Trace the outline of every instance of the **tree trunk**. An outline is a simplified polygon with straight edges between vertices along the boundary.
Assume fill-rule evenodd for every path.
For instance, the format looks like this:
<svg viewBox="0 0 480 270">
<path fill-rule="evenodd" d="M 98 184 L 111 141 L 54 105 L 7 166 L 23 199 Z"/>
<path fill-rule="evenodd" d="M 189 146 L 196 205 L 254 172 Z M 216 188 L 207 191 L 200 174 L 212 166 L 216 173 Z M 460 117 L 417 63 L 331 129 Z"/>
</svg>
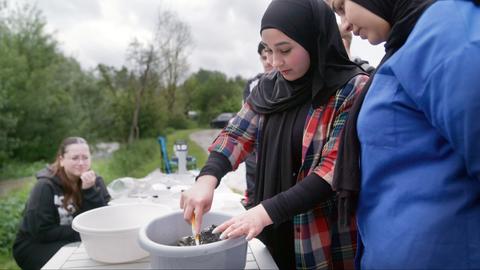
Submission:
<svg viewBox="0 0 480 270">
<path fill-rule="evenodd" d="M 128 144 L 132 143 L 140 137 L 140 132 L 138 124 L 141 106 L 144 93 L 148 83 L 149 75 L 150 70 L 153 59 L 153 51 L 150 51 L 148 55 L 146 63 L 146 67 L 140 79 L 139 89 L 136 91 L 135 106 L 133 114 L 132 123 L 130 128 L 130 132 L 128 140 Z"/>
</svg>

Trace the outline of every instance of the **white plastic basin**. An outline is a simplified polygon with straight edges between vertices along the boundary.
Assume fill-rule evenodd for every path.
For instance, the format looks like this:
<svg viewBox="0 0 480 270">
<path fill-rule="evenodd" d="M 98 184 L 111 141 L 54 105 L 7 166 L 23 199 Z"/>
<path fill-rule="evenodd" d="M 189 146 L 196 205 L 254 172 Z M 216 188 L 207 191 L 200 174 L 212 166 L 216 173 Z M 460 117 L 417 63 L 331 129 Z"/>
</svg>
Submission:
<svg viewBox="0 0 480 270">
<path fill-rule="evenodd" d="M 107 206 L 94 209 L 83 213 L 75 217 L 72 223 L 73 229 L 80 233 L 80 237 L 88 255 L 93 259 L 98 261 L 110 263 L 122 263 L 137 260 L 148 256 L 148 253 L 139 246 L 138 241 L 138 235 L 139 229 L 153 219 L 171 212 L 171 209 L 163 205 L 147 204 L 121 204 L 119 205 Z"/>
</svg>

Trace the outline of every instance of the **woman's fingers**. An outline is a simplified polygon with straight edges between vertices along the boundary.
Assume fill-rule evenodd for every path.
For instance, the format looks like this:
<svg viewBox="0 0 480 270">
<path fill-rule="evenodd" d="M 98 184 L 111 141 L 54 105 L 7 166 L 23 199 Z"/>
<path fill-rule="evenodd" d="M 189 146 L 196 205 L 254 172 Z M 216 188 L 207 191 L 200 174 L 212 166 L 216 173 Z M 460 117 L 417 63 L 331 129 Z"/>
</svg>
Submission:
<svg viewBox="0 0 480 270">
<path fill-rule="evenodd" d="M 258 232 L 258 233 L 253 230 L 250 230 L 246 237 L 246 240 L 249 241 L 258 235 L 260 232 Z"/>
<path fill-rule="evenodd" d="M 201 224 L 203 224 L 203 217 L 204 213 L 202 209 L 201 208 L 197 208 L 194 210 L 195 220 L 195 224 L 194 228 L 196 233 L 200 233 L 201 231 Z"/>
<path fill-rule="evenodd" d="M 221 233 L 225 231 L 225 229 L 226 229 L 234 222 L 233 219 L 229 219 L 218 226 L 211 232 L 214 233 Z"/>
<path fill-rule="evenodd" d="M 82 189 L 87 189 L 93 186 L 94 186 L 96 178 L 96 173 L 95 175 L 94 171 L 90 170 L 91 171 L 87 171 L 81 174 L 80 178 L 81 180 Z"/>
<path fill-rule="evenodd" d="M 234 238 L 235 234 L 232 234 L 234 230 L 238 229 L 238 225 L 236 225 L 235 223 L 229 226 L 221 233 L 220 237 L 221 239 Z M 238 232 L 237 233 L 238 235 Z"/>
<path fill-rule="evenodd" d="M 194 230 L 197 234 L 201 231 L 203 220 L 203 215 L 209 211 L 212 203 L 214 190 L 216 185 L 217 181 L 215 177 L 206 175 L 206 176 L 199 177 L 193 186 L 187 190 L 183 191 L 181 194 L 180 203 L 180 207 L 184 212 L 184 218 L 189 224 L 191 221 L 193 216 L 195 215 L 195 219 Z"/>
<path fill-rule="evenodd" d="M 191 221 L 191 219 L 194 211 L 193 207 L 192 207 L 188 205 L 187 204 L 183 210 L 184 210 L 184 216 L 183 214 L 185 221 L 187 221 L 189 224 Z"/>
<path fill-rule="evenodd" d="M 244 235 L 248 241 L 250 240 L 258 235 L 262 231 L 265 226 L 272 224 L 272 222 L 262 205 L 259 205 L 235 217 L 234 217 L 218 226 L 214 231 L 214 233 L 221 233 L 221 239 L 230 238 L 235 238 Z"/>
<path fill-rule="evenodd" d="M 249 233 L 250 229 L 248 222 L 237 217 L 235 217 L 223 223 L 216 228 L 213 232 L 214 233 L 221 233 L 220 237 L 221 239 L 232 238 L 236 238 Z"/>
<path fill-rule="evenodd" d="M 233 223 L 233 224 L 227 227 L 222 233 L 220 237 L 222 239 L 224 239 L 231 238 L 231 239 L 240 237 L 245 236 L 247 240 L 251 240 L 253 238 L 258 234 L 255 226 L 250 225 L 252 224 L 244 223 Z"/>
</svg>

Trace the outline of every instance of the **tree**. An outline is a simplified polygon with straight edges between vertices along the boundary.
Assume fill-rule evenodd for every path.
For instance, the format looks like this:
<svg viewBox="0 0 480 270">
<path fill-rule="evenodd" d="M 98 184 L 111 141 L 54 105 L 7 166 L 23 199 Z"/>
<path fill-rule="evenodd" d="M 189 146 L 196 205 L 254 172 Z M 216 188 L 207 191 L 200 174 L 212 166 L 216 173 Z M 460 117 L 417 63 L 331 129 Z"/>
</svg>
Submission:
<svg viewBox="0 0 480 270">
<path fill-rule="evenodd" d="M 159 12 L 158 19 L 152 40 L 142 43 L 137 40 L 133 40 L 129 47 L 128 58 L 132 75 L 132 90 L 134 93 L 133 110 L 128 141 L 130 143 L 139 138 L 141 131 L 141 126 L 139 122 L 142 117 L 143 104 L 145 103 L 145 95 L 149 96 L 149 105 L 152 105 L 151 101 L 160 100 L 156 98 L 155 94 L 164 96 L 169 114 L 173 119 L 178 119 L 179 115 L 183 118 L 183 110 L 179 110 L 175 105 L 177 88 L 180 80 L 184 77 L 188 67 L 187 60 L 187 56 L 188 48 L 191 46 L 192 40 L 189 26 L 180 20 L 177 14 L 166 10 Z M 158 123 L 151 123 L 155 126 L 159 126 Z M 148 116 L 143 119 L 153 119 Z"/>
<path fill-rule="evenodd" d="M 196 73 L 192 74 L 183 84 L 182 89 L 183 96 L 187 97 L 191 103 L 190 108 L 197 111 L 201 112 L 200 117 L 200 122 L 204 124 L 209 123 L 209 121 L 221 112 L 236 112 L 240 109 L 242 101 L 242 92 L 245 81 L 238 77 L 235 79 L 230 79 L 224 74 L 218 71 L 210 71 L 201 69 Z"/>
<path fill-rule="evenodd" d="M 134 94 L 132 87 L 133 74 L 125 67 L 118 69 L 100 64 L 96 68 L 97 73 L 96 86 L 96 91 L 102 94 L 96 101 L 97 106 L 89 110 L 96 116 L 92 118 L 92 130 L 97 131 L 99 136 L 105 140 L 110 140 L 124 142 L 128 140 L 133 112 L 132 102 Z"/>
<path fill-rule="evenodd" d="M 13 135 L 17 126 L 18 118 L 11 106 L 12 102 L 12 94 L 14 86 L 18 84 L 18 80 L 22 78 L 15 74 L 21 74 L 26 65 L 25 61 L 19 58 L 17 52 L 11 49 L 8 45 L 8 41 L 10 37 L 9 29 L 0 20 L 0 33 L 2 33 L 0 37 L 0 128 L 0 164 L 2 164 L 12 155 L 12 151 L 18 147 L 18 140 Z"/>
<path fill-rule="evenodd" d="M 80 93 L 92 85 L 91 78 L 81 70 L 80 66 L 75 59 L 66 57 L 60 52 L 54 37 L 46 33 L 44 29 L 46 23 L 39 10 L 27 4 L 13 9 L 8 9 L 7 16 L 2 17 L 0 37 L 0 123 L 2 127 L 0 133 L 0 159 L 13 158 L 25 161 L 32 161 L 52 158 L 58 145 L 63 138 L 67 136 L 87 134 L 88 124 L 88 116 L 85 112 Z"/>
<path fill-rule="evenodd" d="M 140 134 L 138 123 L 139 116 L 143 97 L 147 87 L 151 81 L 152 74 L 154 71 L 155 66 L 158 61 L 153 45 L 148 45 L 147 48 L 142 48 L 142 45 L 135 39 L 130 45 L 130 52 L 128 58 L 133 63 L 134 73 L 139 77 L 134 83 L 135 102 L 132 119 L 128 141 L 129 144 L 135 140 L 139 138 Z"/>
<path fill-rule="evenodd" d="M 34 160 L 42 158 L 50 158 L 53 154 L 54 149 L 63 136 L 67 133 L 72 126 L 76 126 L 75 119 L 66 119 L 58 116 L 68 117 L 74 115 L 73 111 L 75 107 L 67 90 L 62 75 L 65 70 L 63 64 L 67 61 L 62 55 L 58 53 L 55 40 L 49 35 L 44 32 L 45 22 L 40 12 L 34 7 L 26 5 L 11 10 L 3 25 L 4 31 L 1 36 L 0 55 L 1 62 L 0 79 L 3 83 L 1 92 L 5 98 L 2 107 L 2 115 L 10 118 L 6 121 L 8 129 L 5 141 L 14 142 L 7 151 L 10 156 L 30 160 Z"/>
<path fill-rule="evenodd" d="M 186 73 L 188 69 L 187 58 L 189 50 L 193 43 L 190 28 L 189 26 L 180 20 L 177 14 L 171 11 L 166 10 L 159 13 L 155 34 L 155 44 L 158 49 L 160 61 L 160 75 L 163 80 L 165 87 L 168 110 L 172 111 L 175 105 L 177 87 L 179 82 Z"/>
</svg>

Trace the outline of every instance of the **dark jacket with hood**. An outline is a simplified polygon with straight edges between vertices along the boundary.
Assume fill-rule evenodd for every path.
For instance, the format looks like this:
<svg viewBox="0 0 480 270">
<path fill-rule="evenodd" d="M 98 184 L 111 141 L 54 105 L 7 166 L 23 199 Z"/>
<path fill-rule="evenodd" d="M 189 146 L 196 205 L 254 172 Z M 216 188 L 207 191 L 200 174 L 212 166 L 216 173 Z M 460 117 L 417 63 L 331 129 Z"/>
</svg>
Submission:
<svg viewBox="0 0 480 270">
<path fill-rule="evenodd" d="M 20 249 L 27 246 L 31 243 L 46 243 L 58 241 L 63 241 L 72 242 L 80 240 L 79 234 L 71 228 L 71 224 L 74 217 L 79 214 L 88 210 L 107 205 L 110 197 L 102 178 L 97 176 L 95 185 L 89 189 L 81 190 L 82 194 L 82 204 L 79 209 L 71 203 L 65 208 L 62 203 L 64 196 L 63 189 L 60 178 L 52 174 L 50 170 L 47 168 L 37 173 L 36 177 L 38 181 L 32 190 L 28 201 L 25 207 L 22 219 L 14 246 L 14 249 Z"/>
</svg>

